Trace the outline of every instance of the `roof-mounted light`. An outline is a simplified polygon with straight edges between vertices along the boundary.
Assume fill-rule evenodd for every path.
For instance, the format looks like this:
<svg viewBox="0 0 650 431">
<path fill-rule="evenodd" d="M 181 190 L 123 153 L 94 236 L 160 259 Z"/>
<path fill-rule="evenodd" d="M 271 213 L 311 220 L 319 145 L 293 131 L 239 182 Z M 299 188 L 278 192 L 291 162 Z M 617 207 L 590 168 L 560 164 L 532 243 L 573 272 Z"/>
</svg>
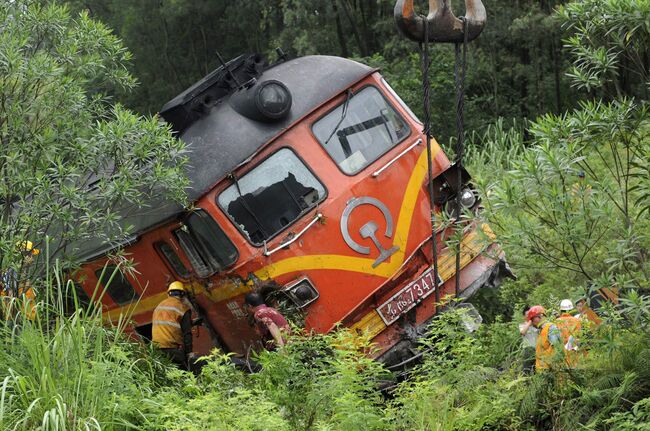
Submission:
<svg viewBox="0 0 650 431">
<path fill-rule="evenodd" d="M 230 103 L 235 110 L 242 115 L 254 120 L 267 122 L 280 120 L 286 117 L 290 111 L 292 104 L 292 97 L 290 91 L 282 82 L 275 80 L 268 80 L 257 82 L 247 88 L 243 88 L 231 96 Z"/>
</svg>

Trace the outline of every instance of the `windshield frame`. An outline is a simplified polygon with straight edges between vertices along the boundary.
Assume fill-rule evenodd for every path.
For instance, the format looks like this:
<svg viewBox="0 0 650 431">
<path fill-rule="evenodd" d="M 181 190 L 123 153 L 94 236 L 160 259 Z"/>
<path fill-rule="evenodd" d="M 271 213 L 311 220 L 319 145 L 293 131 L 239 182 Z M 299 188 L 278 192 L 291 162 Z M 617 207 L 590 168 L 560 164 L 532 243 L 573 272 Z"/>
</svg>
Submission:
<svg viewBox="0 0 650 431">
<path fill-rule="evenodd" d="M 325 152 L 329 158 L 343 174 L 349 177 L 353 177 L 360 174 L 375 164 L 378 160 L 397 147 L 410 137 L 413 133 L 413 127 L 405 117 L 396 107 L 387 96 L 383 87 L 375 84 L 368 83 L 356 89 L 348 89 L 344 92 L 340 94 L 344 98 L 341 102 L 336 104 L 330 109 L 311 122 L 310 129 L 312 135 L 314 139 Z M 408 128 L 408 133 L 394 144 L 381 153 L 373 160 L 365 166 L 357 171 L 352 173 L 345 172 L 340 165 L 327 149 L 326 145 L 321 142 L 314 131 L 314 126 L 320 121 L 342 106 L 347 102 L 348 103 L 361 92 L 370 87 L 376 89 L 386 103 L 404 123 Z M 348 98 L 347 92 L 352 90 L 352 96 Z M 336 128 L 340 130 L 341 124 Z M 336 135 L 336 130 L 331 134 Z M 327 145 L 332 142 L 331 138 Z M 347 109 L 349 113 L 349 105 Z"/>
<path fill-rule="evenodd" d="M 289 150 L 302 164 L 323 188 L 324 192 L 323 196 L 319 198 L 316 204 L 301 212 L 298 217 L 289 223 L 280 230 L 271 235 L 265 240 L 259 244 L 254 242 L 239 224 L 219 202 L 219 198 L 223 192 L 235 185 L 235 181 L 231 179 L 228 185 L 217 193 L 214 199 L 217 206 L 225 215 L 240 233 L 245 240 L 256 248 L 262 248 L 272 240 L 303 219 L 305 215 L 317 208 L 322 202 L 326 200 L 329 194 L 328 189 L 326 185 L 303 158 L 297 153 L 295 148 L 285 144 L 267 155 L 252 167 L 236 177 L 240 180 L 266 162 L 268 159 L 284 149 Z"/>
</svg>

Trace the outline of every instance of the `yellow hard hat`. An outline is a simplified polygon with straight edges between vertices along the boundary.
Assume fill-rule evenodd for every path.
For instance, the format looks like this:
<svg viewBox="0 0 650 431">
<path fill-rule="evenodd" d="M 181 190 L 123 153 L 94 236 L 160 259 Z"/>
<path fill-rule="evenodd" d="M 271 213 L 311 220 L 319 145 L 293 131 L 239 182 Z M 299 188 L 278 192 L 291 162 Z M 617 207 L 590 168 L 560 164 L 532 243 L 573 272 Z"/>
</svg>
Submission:
<svg viewBox="0 0 650 431">
<path fill-rule="evenodd" d="M 40 252 L 40 250 L 34 247 L 32 242 L 28 240 L 24 240 L 26 241 L 19 241 L 16 243 L 16 247 L 22 252 L 31 252 L 32 255 L 38 255 Z"/>
<path fill-rule="evenodd" d="M 170 283 L 167 290 L 168 293 L 172 291 L 180 291 L 184 292 L 186 291 L 185 287 L 183 283 L 179 281 L 175 281 L 171 283 Z"/>
</svg>

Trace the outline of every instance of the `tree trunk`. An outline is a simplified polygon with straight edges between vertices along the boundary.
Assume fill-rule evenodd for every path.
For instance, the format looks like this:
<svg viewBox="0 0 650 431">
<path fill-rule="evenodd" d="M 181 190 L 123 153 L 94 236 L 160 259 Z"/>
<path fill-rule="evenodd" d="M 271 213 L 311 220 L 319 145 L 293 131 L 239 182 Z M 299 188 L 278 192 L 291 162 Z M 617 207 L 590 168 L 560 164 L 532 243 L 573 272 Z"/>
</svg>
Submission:
<svg viewBox="0 0 650 431">
<path fill-rule="evenodd" d="M 339 42 L 340 48 L 340 52 L 342 57 L 349 57 L 349 54 L 347 45 L 343 31 L 342 24 L 340 18 L 336 0 L 332 4 L 335 16 L 336 27 L 337 35 Z"/>
<path fill-rule="evenodd" d="M 353 17 L 346 0 L 341 0 L 341 6 L 347 18 L 350 23 L 352 32 L 358 47 L 360 51 L 361 56 L 367 56 L 368 54 L 366 45 L 359 31 L 358 26 L 354 17 Z"/>
</svg>

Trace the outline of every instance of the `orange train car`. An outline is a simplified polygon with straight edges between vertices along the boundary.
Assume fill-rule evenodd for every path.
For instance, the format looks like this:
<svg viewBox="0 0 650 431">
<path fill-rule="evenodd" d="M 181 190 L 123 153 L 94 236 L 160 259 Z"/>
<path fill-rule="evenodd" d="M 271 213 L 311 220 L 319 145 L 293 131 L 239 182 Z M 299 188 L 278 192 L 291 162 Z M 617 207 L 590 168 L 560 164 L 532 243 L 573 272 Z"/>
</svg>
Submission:
<svg viewBox="0 0 650 431">
<path fill-rule="evenodd" d="M 267 64 L 257 55 L 243 55 L 223 65 L 165 105 L 160 114 L 188 146 L 191 210 L 184 210 L 164 200 L 149 202 L 145 211 L 124 215 L 136 234 L 124 247 L 137 271 L 117 275 L 102 298 L 106 319 L 117 319 L 120 314 L 131 313 L 135 330 L 146 338 L 150 335 L 152 310 L 166 297 L 166 285 L 175 278 L 192 284 L 198 306 L 203 310 L 209 330 L 201 330 L 194 344 L 197 353 L 205 353 L 215 345 L 226 351 L 244 354 L 260 343 L 243 310 L 243 296 L 271 280 L 275 288 L 263 293 L 283 298 L 302 313 L 306 329 L 325 333 L 340 323 L 371 336 L 379 347 L 376 357 L 389 364 L 409 360 L 414 334 L 420 334 L 435 313 L 430 212 L 426 145 L 421 123 L 375 69 L 348 59 L 328 56 L 309 56 Z M 486 284 L 497 284 L 508 268 L 497 245 L 484 239 L 492 237 L 488 226 L 466 223 L 463 232 L 460 274 L 455 274 L 455 253 L 444 244 L 454 228 L 438 229 L 439 294 L 454 293 L 455 277 L 460 277 L 461 296 L 467 296 Z M 436 211 L 443 211 L 460 191 L 467 210 L 479 211 L 480 202 L 464 174 L 462 191 L 455 190 L 456 171 L 438 144 L 433 141 L 432 156 Z M 104 265 L 113 266 L 105 251 L 90 242 L 79 248 L 86 262 L 78 274 L 88 295 L 100 279 Z"/>
</svg>

